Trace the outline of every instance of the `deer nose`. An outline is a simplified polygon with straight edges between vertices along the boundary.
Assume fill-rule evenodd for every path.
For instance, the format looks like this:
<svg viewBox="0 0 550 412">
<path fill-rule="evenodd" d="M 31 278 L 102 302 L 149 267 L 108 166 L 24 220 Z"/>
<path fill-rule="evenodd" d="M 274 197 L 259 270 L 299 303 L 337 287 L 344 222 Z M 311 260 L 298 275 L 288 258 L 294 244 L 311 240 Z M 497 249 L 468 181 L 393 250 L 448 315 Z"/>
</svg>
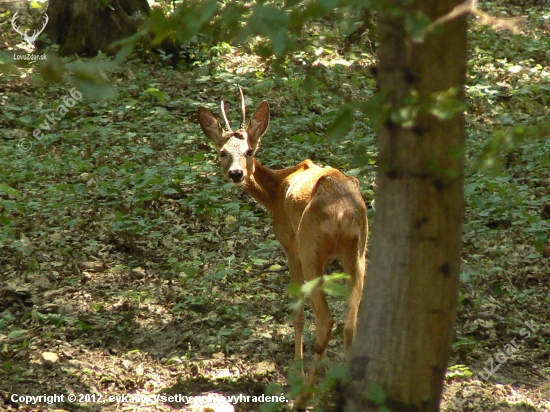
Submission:
<svg viewBox="0 0 550 412">
<path fill-rule="evenodd" d="M 232 183 L 240 183 L 243 179 L 243 174 L 244 176 L 243 170 L 238 169 L 236 170 L 229 170 L 228 174 L 229 178 L 234 182 Z"/>
</svg>

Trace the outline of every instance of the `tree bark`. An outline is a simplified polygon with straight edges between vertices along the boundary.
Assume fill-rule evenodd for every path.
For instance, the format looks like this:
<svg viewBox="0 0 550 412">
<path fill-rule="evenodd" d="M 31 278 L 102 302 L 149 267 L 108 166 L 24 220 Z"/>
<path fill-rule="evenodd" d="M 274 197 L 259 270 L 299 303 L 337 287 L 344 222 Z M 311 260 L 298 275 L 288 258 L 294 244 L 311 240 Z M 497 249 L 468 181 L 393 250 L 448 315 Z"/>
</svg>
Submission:
<svg viewBox="0 0 550 412">
<path fill-rule="evenodd" d="M 107 6 L 98 0 L 50 0 L 47 13 L 50 18 L 49 24 L 46 28 L 46 33 L 53 42 L 60 45 L 60 55 L 67 55 L 76 54 L 80 55 L 95 56 L 100 51 L 111 54 L 117 51 L 109 48 L 111 43 L 129 36 L 136 32 L 140 14 L 148 17 L 150 10 L 147 0 L 111 0 Z"/>
<path fill-rule="evenodd" d="M 421 109 L 410 126 L 391 117 L 378 130 L 378 167 L 375 221 L 371 241 L 370 262 L 350 365 L 350 384 L 348 388 L 346 407 L 347 412 L 378 410 L 371 392 L 374 383 L 385 395 L 384 404 L 395 411 L 438 411 L 443 382 L 452 342 L 458 293 L 463 205 L 463 160 L 465 133 L 462 113 L 444 121 Z M 416 99 L 425 103 L 433 93 L 444 92 L 455 86 L 458 91 L 457 99 L 463 100 L 467 56 L 465 15 L 455 18 L 442 25 L 442 29 L 430 33 L 422 43 L 414 43 L 406 33 L 405 17 L 381 11 L 379 29 L 379 55 L 378 78 L 381 91 L 386 93 L 392 113 L 404 113 L 401 108 L 418 109 L 419 104 L 407 105 L 406 100 Z M 450 12 L 461 1 L 418 0 L 408 7 L 400 0 L 386 2 L 384 8 L 399 7 L 411 16 L 421 10 L 432 22 Z"/>
</svg>

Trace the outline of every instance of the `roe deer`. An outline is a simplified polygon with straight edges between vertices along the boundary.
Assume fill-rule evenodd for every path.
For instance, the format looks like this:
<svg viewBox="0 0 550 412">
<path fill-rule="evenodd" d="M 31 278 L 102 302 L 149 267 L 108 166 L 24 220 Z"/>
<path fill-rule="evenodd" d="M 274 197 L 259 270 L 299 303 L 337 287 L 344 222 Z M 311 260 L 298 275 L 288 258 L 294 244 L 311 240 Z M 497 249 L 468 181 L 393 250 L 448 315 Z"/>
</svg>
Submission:
<svg viewBox="0 0 550 412">
<path fill-rule="evenodd" d="M 291 281 L 301 285 L 323 275 L 324 266 L 330 258 L 338 258 L 349 276 L 350 297 L 349 306 L 344 332 L 345 354 L 349 356 L 364 282 L 366 245 L 368 230 L 366 206 L 359 190 L 359 181 L 353 177 L 347 177 L 337 169 L 320 167 L 308 159 L 294 166 L 280 170 L 272 170 L 262 165 L 255 157 L 261 138 L 266 131 L 270 118 L 269 104 L 265 100 L 260 103 L 248 125 L 245 124 L 245 100 L 241 89 L 242 121 L 239 130 L 233 131 L 226 116 L 223 100 L 220 105 L 226 127 L 225 131 L 212 113 L 204 107 L 198 108 L 198 119 L 203 132 L 213 143 L 219 155 L 224 175 L 236 185 L 240 185 L 273 214 L 273 230 L 287 257 Z M 334 321 L 328 306 L 325 294 L 318 286 L 311 294 L 311 302 L 314 314 L 316 330 L 315 354 L 307 378 L 307 384 L 313 386 L 319 362 L 323 357 L 330 338 Z M 305 320 L 302 306 L 294 319 L 295 339 L 295 358 L 300 361 L 300 369 L 303 375 L 302 362 L 303 354 L 302 337 Z"/>
</svg>

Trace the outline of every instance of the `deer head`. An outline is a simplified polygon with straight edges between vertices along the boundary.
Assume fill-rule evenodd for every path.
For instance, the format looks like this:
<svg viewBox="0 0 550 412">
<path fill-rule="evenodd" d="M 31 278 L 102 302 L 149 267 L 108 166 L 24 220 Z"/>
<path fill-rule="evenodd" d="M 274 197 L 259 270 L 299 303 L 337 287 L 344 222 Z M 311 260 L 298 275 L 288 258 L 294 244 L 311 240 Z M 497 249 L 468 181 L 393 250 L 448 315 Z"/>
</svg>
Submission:
<svg viewBox="0 0 550 412">
<path fill-rule="evenodd" d="M 258 149 L 260 140 L 269 125 L 270 114 L 268 102 L 264 100 L 259 105 L 251 119 L 250 123 L 246 126 L 246 111 L 244 94 L 240 87 L 242 119 L 240 129 L 233 131 L 225 112 L 225 103 L 221 101 L 221 109 L 226 127 L 225 131 L 211 112 L 203 106 L 199 107 L 198 112 L 199 122 L 204 133 L 213 143 L 219 155 L 224 175 L 235 184 L 241 184 L 254 173 L 254 156 Z"/>
<path fill-rule="evenodd" d="M 44 14 L 45 18 L 44 24 L 40 30 L 34 30 L 33 34 L 29 36 L 27 33 L 29 29 L 25 30 L 23 33 L 20 28 L 16 22 L 18 15 L 17 11 L 13 16 L 12 21 L 12 26 L 16 32 L 23 36 L 24 41 L 28 44 L 31 50 L 34 50 L 35 46 L 34 44 L 37 38 L 42 32 L 45 28 L 49 20 L 48 14 Z"/>
</svg>

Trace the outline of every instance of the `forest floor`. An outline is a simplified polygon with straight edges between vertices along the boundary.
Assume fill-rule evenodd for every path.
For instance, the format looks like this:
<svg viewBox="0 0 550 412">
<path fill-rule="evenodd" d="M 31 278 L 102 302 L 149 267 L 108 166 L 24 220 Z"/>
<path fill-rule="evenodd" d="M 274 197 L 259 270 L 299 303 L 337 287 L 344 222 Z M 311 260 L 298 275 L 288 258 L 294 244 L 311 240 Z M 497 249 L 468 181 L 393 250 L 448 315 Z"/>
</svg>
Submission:
<svg viewBox="0 0 550 412">
<path fill-rule="evenodd" d="M 35 76 L 37 62 L 23 63 L 0 83 L 0 355 L 0 410 L 147 410 L 207 410 L 201 402 L 211 401 L 212 411 L 230 411 L 229 395 L 236 411 L 290 410 L 291 402 L 279 406 L 263 402 L 265 394 L 289 397 L 288 371 L 294 354 L 287 263 L 272 233 L 270 215 L 249 197 L 223 179 L 216 157 L 197 124 L 196 109 L 204 104 L 217 114 L 221 97 L 228 100 L 229 117 L 237 120 L 238 84 L 245 88 L 250 107 L 269 99 L 274 118 L 257 157 L 270 167 L 282 168 L 308 157 L 360 178 L 372 223 L 376 225 L 373 201 L 376 145 L 375 134 L 367 119 L 358 115 L 351 131 L 338 141 L 324 138 L 342 100 L 371 97 L 376 85 L 369 66 L 374 62 L 369 42 L 359 43 L 345 53 L 330 26 L 311 30 L 322 45 L 288 61 L 286 77 L 275 76 L 267 62 L 225 43 L 211 48 L 193 43 L 177 64 L 165 55 L 150 54 L 112 68 L 106 58 L 58 60 L 70 70 L 80 70 L 78 63 L 100 72 L 111 86 L 98 86 L 96 92 L 111 94 L 111 99 L 98 99 L 69 82 L 44 83 Z M 456 333 L 441 405 L 442 411 L 550 411 L 550 175 L 550 146 L 547 140 L 529 139 L 501 156 L 503 169 L 497 174 L 478 169 L 479 157 L 495 134 L 519 125 L 536 128 L 550 120 L 550 17 L 547 10 L 504 7 L 493 1 L 491 13 L 527 16 L 518 33 L 496 31 L 472 18 L 467 96 L 468 167 L 460 297 Z M 342 336 L 345 302 L 331 297 L 337 324 L 327 352 L 331 366 L 342 362 Z M 4 58 L 19 49 L 21 37 L 10 29 L 9 13 L 1 13 L 0 50 Z M 310 62 L 323 81 L 307 93 L 302 86 Z M 335 410 L 335 390 L 321 391 L 318 410 Z M 311 358 L 314 331 L 309 309 L 305 361 Z M 59 398 L 35 399 L 24 397 L 56 394 Z M 51 65 L 58 63 L 53 52 L 47 56 Z"/>
</svg>

